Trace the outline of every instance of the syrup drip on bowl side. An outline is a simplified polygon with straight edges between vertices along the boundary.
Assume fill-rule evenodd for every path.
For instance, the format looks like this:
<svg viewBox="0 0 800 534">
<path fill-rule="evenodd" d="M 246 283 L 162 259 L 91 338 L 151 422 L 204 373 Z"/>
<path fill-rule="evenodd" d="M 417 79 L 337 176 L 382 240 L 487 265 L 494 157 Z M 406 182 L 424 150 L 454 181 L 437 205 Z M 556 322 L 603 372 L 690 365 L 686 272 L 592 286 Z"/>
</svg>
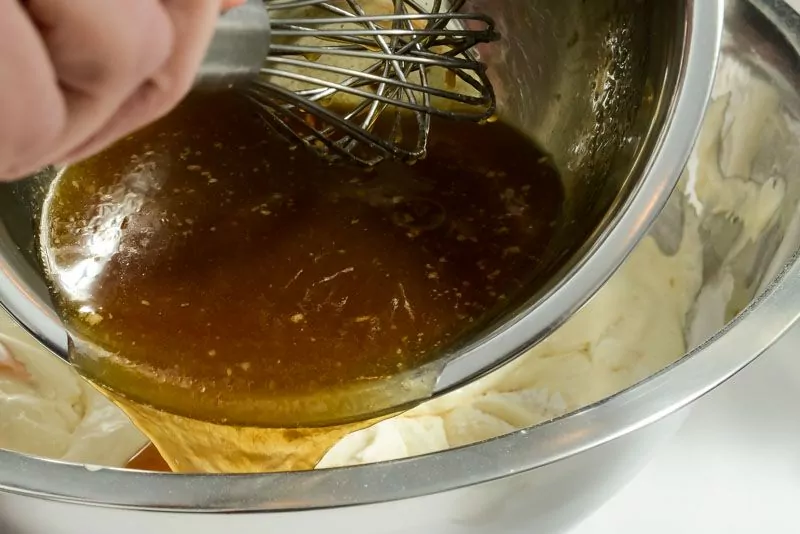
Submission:
<svg viewBox="0 0 800 534">
<path fill-rule="evenodd" d="M 237 95 L 195 95 L 169 116 L 88 161 L 66 168 L 51 185 L 42 218 L 39 247 L 56 305 L 70 335 L 70 358 L 79 371 L 115 402 L 151 438 L 174 470 L 232 472 L 310 468 L 336 440 L 429 395 L 436 375 L 438 358 L 508 308 L 509 303 L 533 293 L 549 275 L 538 260 L 550 241 L 563 198 L 559 175 L 529 140 L 501 122 L 483 125 L 433 119 L 428 158 L 412 166 L 387 160 L 371 170 L 349 165 L 331 165 L 292 147 L 266 129 L 253 104 Z"/>
<path fill-rule="evenodd" d="M 172 471 L 170 467 L 155 447 L 150 444 L 124 465 L 128 469 L 144 471 L 168 472 Z"/>
</svg>

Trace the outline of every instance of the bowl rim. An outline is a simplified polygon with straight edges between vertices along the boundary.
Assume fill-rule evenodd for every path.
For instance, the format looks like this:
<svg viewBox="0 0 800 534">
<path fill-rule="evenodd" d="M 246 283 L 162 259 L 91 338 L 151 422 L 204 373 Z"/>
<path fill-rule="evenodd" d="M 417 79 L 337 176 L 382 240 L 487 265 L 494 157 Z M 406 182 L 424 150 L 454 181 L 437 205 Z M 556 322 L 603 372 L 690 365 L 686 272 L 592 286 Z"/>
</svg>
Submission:
<svg viewBox="0 0 800 534">
<path fill-rule="evenodd" d="M 695 400 L 735 374 L 773 344 L 800 316 L 800 261 L 797 254 L 767 290 L 721 332 L 668 368 L 620 393 L 549 422 L 483 442 L 428 455 L 375 464 L 302 472 L 244 475 L 183 475 L 141 472 L 66 463 L 0 450 L 0 491 L 70 503 L 137 510 L 227 512 L 267 512 L 320 509 L 380 503 L 433 494 L 486 482 L 541 467 L 600 445 L 656 421 Z M 616 225 L 603 239 L 617 251 L 630 250 L 647 230 L 673 189 L 670 177 L 679 176 L 694 143 L 711 90 L 723 32 L 724 0 L 688 0 L 683 71 L 670 118 L 647 173 L 665 179 L 645 179 Z M 602 284 L 618 266 L 612 255 L 590 255 L 580 272 L 569 280 L 569 290 L 589 292 Z M 787 8 L 783 0 L 760 0 L 775 10 Z M 791 10 L 792 21 L 773 23 L 800 26 L 800 17 Z"/>
</svg>

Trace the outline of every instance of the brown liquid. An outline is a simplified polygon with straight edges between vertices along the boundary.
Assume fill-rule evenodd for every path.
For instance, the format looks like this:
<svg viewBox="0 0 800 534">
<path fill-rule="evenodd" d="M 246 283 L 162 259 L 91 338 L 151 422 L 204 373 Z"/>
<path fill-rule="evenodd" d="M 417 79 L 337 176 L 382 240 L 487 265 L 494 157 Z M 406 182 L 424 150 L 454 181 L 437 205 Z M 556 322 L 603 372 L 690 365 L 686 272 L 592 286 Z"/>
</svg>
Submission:
<svg viewBox="0 0 800 534">
<path fill-rule="evenodd" d="M 124 466 L 129 469 L 145 471 L 170 472 L 171 469 L 157 449 L 150 443 Z"/>
<path fill-rule="evenodd" d="M 238 458 L 271 454 L 264 443 L 308 441 L 325 426 L 330 435 L 314 454 L 318 457 L 346 431 L 336 425 L 391 413 L 391 408 L 426 397 L 437 369 L 424 367 L 502 310 L 511 299 L 534 292 L 543 276 L 538 261 L 550 240 L 563 198 L 558 174 L 523 136 L 501 122 L 484 125 L 433 120 L 428 159 L 411 166 L 389 161 L 369 170 L 346 165 L 331 166 L 269 134 L 248 101 L 228 95 L 192 97 L 170 116 L 86 162 L 67 168 L 53 184 L 43 217 L 41 246 L 59 311 L 70 332 L 72 360 L 82 373 L 122 406 L 155 442 L 175 470 L 262 470 L 273 461 L 242 461 Z M 227 456 L 227 461 L 204 461 L 197 454 Z M 248 440 L 259 444 L 257 453 L 246 452 Z M 283 466 L 314 465 L 294 458 Z M 173 461 L 185 450 L 194 461 Z"/>
<path fill-rule="evenodd" d="M 158 462 L 153 470 L 164 470 L 185 473 L 236 473 L 269 472 L 312 469 L 332 446 L 348 434 L 375 424 L 384 418 L 319 428 L 262 428 L 216 424 L 169 414 L 141 404 L 131 403 L 118 397 L 113 400 L 130 418 L 132 422 L 150 438 L 155 447 L 154 451 L 145 450 L 139 469 L 146 469 L 148 463 Z"/>
</svg>

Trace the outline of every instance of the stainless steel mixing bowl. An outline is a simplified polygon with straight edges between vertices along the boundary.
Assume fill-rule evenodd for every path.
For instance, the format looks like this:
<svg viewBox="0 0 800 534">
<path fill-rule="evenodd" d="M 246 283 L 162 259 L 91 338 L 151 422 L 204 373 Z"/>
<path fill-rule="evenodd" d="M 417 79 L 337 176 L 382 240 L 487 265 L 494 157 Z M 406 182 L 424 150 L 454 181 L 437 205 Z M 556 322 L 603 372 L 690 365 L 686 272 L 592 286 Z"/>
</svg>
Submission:
<svg viewBox="0 0 800 534">
<path fill-rule="evenodd" d="M 481 59 L 487 63 L 498 98 L 498 115 L 540 144 L 550 154 L 561 173 L 566 196 L 554 236 L 528 287 L 490 320 L 464 338 L 463 343 L 449 350 L 434 393 L 442 394 L 518 355 L 571 316 L 607 279 L 646 231 L 671 192 L 695 138 L 710 91 L 721 32 L 722 0 L 649 2 L 639 0 L 563 1 L 556 4 L 546 0 L 504 2 L 474 0 L 464 10 L 482 12 L 494 18 L 504 40 L 479 48 Z M 0 302 L 56 354 L 66 355 L 65 332 L 55 317 L 33 253 L 34 222 L 47 187 L 56 172 L 51 169 L 25 181 L 0 189 L 0 268 L 8 275 L 0 279 Z M 408 396 L 428 393 L 411 387 Z"/>
<path fill-rule="evenodd" d="M 727 6 L 723 53 L 728 75 L 718 82 L 741 93 L 768 86 L 779 104 L 772 109 L 756 99 L 734 99 L 725 105 L 726 120 L 706 126 L 726 133 L 731 121 L 758 106 L 762 114 L 750 133 L 752 164 L 707 147 L 696 154 L 728 179 L 752 185 L 754 194 L 775 182 L 783 184 L 770 218 L 756 210 L 757 225 L 744 214 L 707 210 L 700 217 L 705 282 L 712 285 L 723 271 L 733 279 L 732 301 L 722 312 L 728 325 L 666 370 L 606 400 L 564 417 L 483 443 L 411 459 L 343 469 L 271 475 L 209 476 L 161 475 L 56 463 L 0 450 L 0 532 L 12 534 L 56 534 L 168 532 L 183 529 L 197 533 L 290 531 L 364 534 L 419 532 L 443 534 L 493 532 L 563 532 L 602 503 L 646 463 L 656 448 L 678 428 L 689 404 L 726 380 L 762 353 L 800 318 L 800 218 L 798 214 L 800 188 L 800 17 L 780 0 L 731 0 Z M 688 174 L 684 190 L 677 192 L 651 232 L 666 254 L 682 239 L 682 221 L 693 204 L 692 177 Z M 22 255 L 16 264 L 10 259 L 3 266 L 2 291 L 30 291 Z"/>
</svg>

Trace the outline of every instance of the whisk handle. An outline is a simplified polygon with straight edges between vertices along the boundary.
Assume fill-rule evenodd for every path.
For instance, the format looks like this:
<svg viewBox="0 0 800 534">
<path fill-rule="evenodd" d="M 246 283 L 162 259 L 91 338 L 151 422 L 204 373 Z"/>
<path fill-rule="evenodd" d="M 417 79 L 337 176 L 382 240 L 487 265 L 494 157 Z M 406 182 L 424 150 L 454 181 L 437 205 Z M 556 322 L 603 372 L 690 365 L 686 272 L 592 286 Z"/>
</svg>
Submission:
<svg viewBox="0 0 800 534">
<path fill-rule="evenodd" d="M 220 17 L 212 42 L 201 66 L 195 85 L 195 89 L 210 90 L 222 90 L 254 78 L 258 73 L 269 51 L 270 37 L 270 29 L 269 16 L 263 0 L 248 0 L 245 4 L 230 10 Z"/>
</svg>

